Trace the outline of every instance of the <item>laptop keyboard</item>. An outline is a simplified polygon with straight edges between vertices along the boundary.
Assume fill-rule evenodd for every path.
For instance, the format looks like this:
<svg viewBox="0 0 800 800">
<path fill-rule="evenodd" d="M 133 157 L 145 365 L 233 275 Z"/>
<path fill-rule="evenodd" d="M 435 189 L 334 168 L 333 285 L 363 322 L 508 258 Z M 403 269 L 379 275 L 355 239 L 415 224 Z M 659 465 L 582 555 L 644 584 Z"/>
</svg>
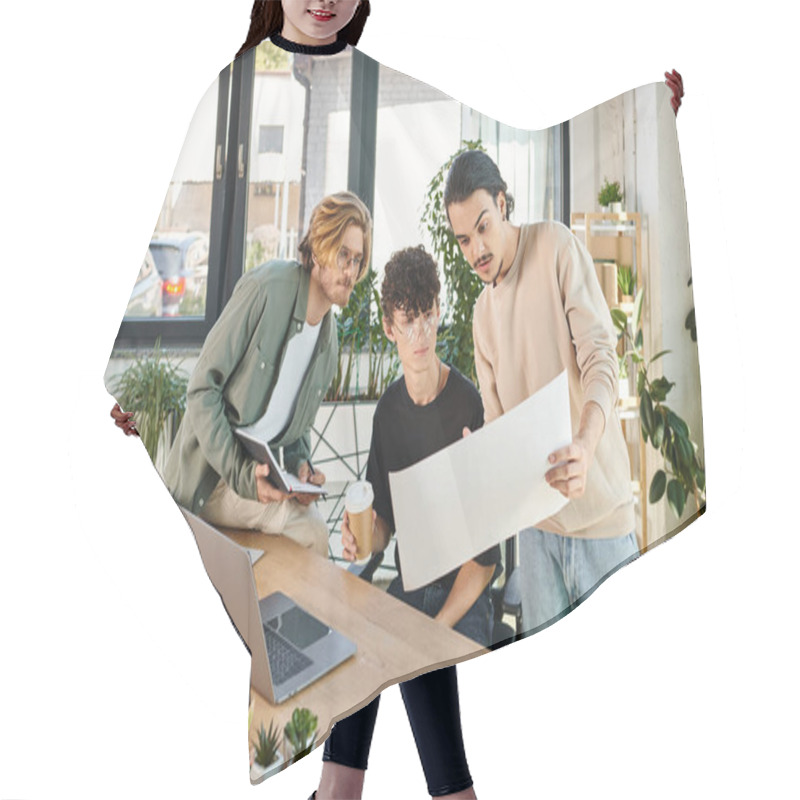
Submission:
<svg viewBox="0 0 800 800">
<path fill-rule="evenodd" d="M 313 663 L 311 659 L 295 647 L 288 643 L 267 624 L 263 626 L 268 657 L 273 683 L 278 685 L 293 677 Z"/>
</svg>

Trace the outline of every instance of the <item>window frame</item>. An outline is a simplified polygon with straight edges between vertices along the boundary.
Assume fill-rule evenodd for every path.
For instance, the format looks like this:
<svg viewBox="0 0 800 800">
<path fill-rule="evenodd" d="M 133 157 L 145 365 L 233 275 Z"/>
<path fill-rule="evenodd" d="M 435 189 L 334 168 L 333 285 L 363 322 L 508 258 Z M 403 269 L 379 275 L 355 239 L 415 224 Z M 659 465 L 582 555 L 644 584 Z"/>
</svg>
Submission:
<svg viewBox="0 0 800 800">
<path fill-rule="evenodd" d="M 255 47 L 221 70 L 219 79 L 212 196 L 209 236 L 209 256 L 205 317 L 123 319 L 113 350 L 152 348 L 159 339 L 163 347 L 200 347 L 220 315 L 244 269 L 246 250 L 247 211 L 249 187 L 249 165 L 255 73 Z M 374 204 L 380 63 L 354 48 L 352 52 L 350 126 L 347 188 L 359 196 L 373 214 Z M 560 124 L 557 134 L 556 169 L 562 184 L 557 188 L 556 217 L 569 226 L 569 122 Z"/>
</svg>

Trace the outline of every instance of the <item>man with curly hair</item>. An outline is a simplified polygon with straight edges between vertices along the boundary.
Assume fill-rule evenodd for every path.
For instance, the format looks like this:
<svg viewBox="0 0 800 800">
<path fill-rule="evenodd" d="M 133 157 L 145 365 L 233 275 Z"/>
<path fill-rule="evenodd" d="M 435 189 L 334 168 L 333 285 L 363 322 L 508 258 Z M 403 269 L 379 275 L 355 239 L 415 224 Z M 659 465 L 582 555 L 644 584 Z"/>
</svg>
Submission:
<svg viewBox="0 0 800 800">
<path fill-rule="evenodd" d="M 384 333 L 396 345 L 404 375 L 388 387 L 379 402 L 375 414 L 366 478 L 374 489 L 373 553 L 385 550 L 395 527 L 388 477 L 389 472 L 406 468 L 461 438 L 464 428 L 477 429 L 483 425 L 482 401 L 474 385 L 454 368 L 443 363 L 436 354 L 440 285 L 435 261 L 420 245 L 394 253 L 385 268 L 381 294 Z M 461 734 L 461 729 L 455 666 L 425 674 L 400 685 L 431 796 L 475 798 Z M 500 548 L 495 546 L 430 584 L 412 592 L 403 591 L 401 553 L 396 556 L 398 574 L 387 591 L 428 615 L 485 646 L 492 644 L 491 582 L 500 563 Z M 318 796 L 360 797 L 380 698 L 335 725 L 325 745 L 323 772 Z M 345 516 L 341 531 L 345 558 L 355 560 L 357 547 Z"/>
</svg>

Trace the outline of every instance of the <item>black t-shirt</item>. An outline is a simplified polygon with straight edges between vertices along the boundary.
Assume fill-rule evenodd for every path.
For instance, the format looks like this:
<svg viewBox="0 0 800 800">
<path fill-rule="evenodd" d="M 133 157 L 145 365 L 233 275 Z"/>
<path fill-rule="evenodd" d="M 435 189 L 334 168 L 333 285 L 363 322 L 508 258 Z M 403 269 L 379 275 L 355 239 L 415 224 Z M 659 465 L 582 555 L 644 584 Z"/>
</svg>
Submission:
<svg viewBox="0 0 800 800">
<path fill-rule="evenodd" d="M 406 468 L 462 438 L 464 426 L 473 431 L 483 426 L 483 408 L 479 393 L 473 384 L 451 366 L 446 383 L 439 395 L 429 404 L 422 406 L 415 405 L 409 395 L 402 377 L 389 386 L 378 403 L 373 420 L 373 430 L 366 476 L 374 490 L 374 509 L 388 524 L 393 533 L 395 528 L 388 473 Z M 499 544 L 478 555 L 474 560 L 484 566 L 499 564 L 501 560 Z M 458 568 L 439 579 L 437 583 L 449 591 L 458 573 Z M 401 573 L 399 547 L 396 558 L 399 575 Z"/>
</svg>

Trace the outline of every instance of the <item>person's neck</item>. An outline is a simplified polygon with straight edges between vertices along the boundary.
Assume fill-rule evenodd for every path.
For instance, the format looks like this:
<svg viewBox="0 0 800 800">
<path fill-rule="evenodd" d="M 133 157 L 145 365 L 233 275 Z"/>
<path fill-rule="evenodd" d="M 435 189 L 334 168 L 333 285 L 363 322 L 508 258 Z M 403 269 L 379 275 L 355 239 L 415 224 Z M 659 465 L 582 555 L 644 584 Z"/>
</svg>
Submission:
<svg viewBox="0 0 800 800">
<path fill-rule="evenodd" d="M 494 281 L 494 285 L 499 285 L 503 280 L 510 270 L 516 257 L 519 246 L 521 227 L 512 225 L 509 221 L 502 224 L 508 225 L 509 244 L 503 256 L 502 266 L 498 275 Z"/>
<path fill-rule="evenodd" d="M 335 42 L 337 38 L 337 34 L 335 33 L 324 39 L 316 39 L 304 33 L 299 29 L 290 23 L 288 19 L 284 18 L 284 24 L 280 35 L 285 39 L 296 44 L 307 46 L 323 46 L 331 44 Z"/>
<path fill-rule="evenodd" d="M 294 37 L 290 38 L 281 33 L 275 33 L 270 36 L 271 42 L 276 46 L 288 52 L 293 53 L 312 55 L 334 55 L 344 50 L 347 46 L 347 41 L 343 38 L 336 37 L 328 43 L 322 45 L 321 40 L 311 39 L 303 36 L 303 42 Z M 311 42 L 308 44 L 304 43 L 307 39 Z"/>
<path fill-rule="evenodd" d="M 433 357 L 423 369 L 418 371 L 404 369 L 404 380 L 408 394 L 414 404 L 420 406 L 427 405 L 435 400 L 442 390 L 447 368 L 442 363 L 434 353 Z"/>
<path fill-rule="evenodd" d="M 314 326 L 320 323 L 323 318 L 332 307 L 332 303 L 324 294 L 318 282 L 312 273 L 309 282 L 309 291 L 307 304 L 306 321 L 309 325 Z"/>
</svg>

